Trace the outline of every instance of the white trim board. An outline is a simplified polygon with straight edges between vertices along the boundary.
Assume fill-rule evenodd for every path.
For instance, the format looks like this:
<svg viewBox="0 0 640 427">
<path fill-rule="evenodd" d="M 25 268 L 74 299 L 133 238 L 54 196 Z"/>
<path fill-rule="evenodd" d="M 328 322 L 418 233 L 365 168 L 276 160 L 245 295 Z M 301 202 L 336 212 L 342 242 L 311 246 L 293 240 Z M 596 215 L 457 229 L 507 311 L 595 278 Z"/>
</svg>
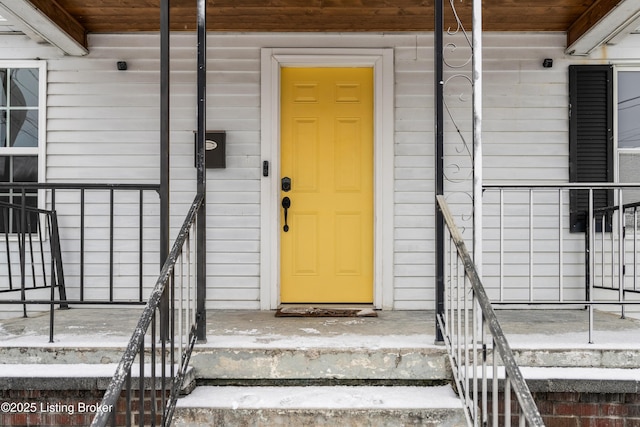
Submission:
<svg viewBox="0 0 640 427">
<path fill-rule="evenodd" d="M 381 309 L 393 309 L 393 227 L 394 107 L 394 62 L 392 49 L 367 49 L 321 48 L 313 49 L 263 48 L 261 52 L 261 159 L 269 162 L 269 176 L 261 178 L 261 208 L 260 307 L 264 310 L 277 309 L 279 302 L 280 207 L 278 202 L 280 169 L 280 131 L 279 127 L 280 97 L 280 68 L 287 66 L 303 67 L 342 66 L 365 66 L 374 68 L 374 307 Z"/>
</svg>

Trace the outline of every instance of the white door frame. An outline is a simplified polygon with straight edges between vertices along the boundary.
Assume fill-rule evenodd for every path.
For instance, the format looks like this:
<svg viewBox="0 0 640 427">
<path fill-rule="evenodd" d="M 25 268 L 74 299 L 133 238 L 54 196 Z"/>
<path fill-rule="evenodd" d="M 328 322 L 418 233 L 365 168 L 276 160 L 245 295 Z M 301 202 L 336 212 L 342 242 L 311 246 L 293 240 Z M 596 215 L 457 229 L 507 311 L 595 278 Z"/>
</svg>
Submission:
<svg viewBox="0 0 640 427">
<path fill-rule="evenodd" d="M 277 309 L 280 299 L 279 285 L 280 275 L 280 202 L 279 198 L 280 168 L 280 68 L 285 67 L 373 67 L 374 75 L 374 307 L 381 309 L 393 309 L 393 241 L 394 171 L 394 68 L 393 49 L 299 48 L 264 48 L 261 52 L 261 152 L 262 160 L 268 162 L 268 176 L 263 176 L 261 183 L 260 306 L 263 310 Z"/>
</svg>

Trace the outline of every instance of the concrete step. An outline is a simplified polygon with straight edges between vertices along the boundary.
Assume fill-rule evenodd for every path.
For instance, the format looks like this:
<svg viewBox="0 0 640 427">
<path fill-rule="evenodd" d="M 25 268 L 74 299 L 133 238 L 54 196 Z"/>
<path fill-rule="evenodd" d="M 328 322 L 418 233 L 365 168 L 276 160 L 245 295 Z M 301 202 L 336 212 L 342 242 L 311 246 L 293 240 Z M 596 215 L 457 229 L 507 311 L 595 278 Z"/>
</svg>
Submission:
<svg viewBox="0 0 640 427">
<path fill-rule="evenodd" d="M 450 380 L 451 373 L 445 347 L 415 341 L 391 342 L 372 345 L 353 341 L 353 346 L 337 345 L 329 339 L 319 339 L 311 343 L 300 337 L 295 337 L 285 343 L 263 343 L 249 342 L 240 338 L 231 341 L 210 339 L 209 344 L 198 344 L 194 349 L 190 365 L 195 369 L 197 380 L 240 380 L 247 381 L 263 379 L 279 380 L 298 379 L 319 379 L 323 380 L 340 379 L 423 381 Z M 100 365 L 119 362 L 125 346 L 89 346 L 85 343 L 76 347 L 61 345 L 0 347 L 0 356 L 5 364 L 95 364 Z"/>
<path fill-rule="evenodd" d="M 447 354 L 444 346 L 434 344 L 434 337 L 427 332 L 431 325 L 423 313 L 381 312 L 377 318 L 330 318 L 296 317 L 276 318 L 272 312 L 258 312 L 226 311 L 213 313 L 216 321 L 211 320 L 207 332 L 207 344 L 197 344 L 190 361 L 199 379 L 236 380 L 320 380 L 347 379 L 370 380 L 448 380 L 451 376 Z"/>
<path fill-rule="evenodd" d="M 455 427 L 467 425 L 461 402 L 450 386 L 418 387 L 403 386 L 387 387 L 358 386 L 354 387 L 341 386 L 281 387 L 221 387 L 199 386 L 189 395 L 178 400 L 173 422 L 175 427 L 193 427 L 206 425 L 231 427 L 240 426 L 319 426 L 339 426 L 343 427 L 370 426 L 424 426 Z"/>
<path fill-rule="evenodd" d="M 276 346 L 234 345 L 225 346 L 220 341 L 214 346 L 197 346 L 191 358 L 191 366 L 195 369 L 198 380 L 214 379 L 219 380 L 258 380 L 262 379 L 279 380 L 347 380 L 351 379 L 366 380 L 434 381 L 448 380 L 452 377 L 446 350 L 443 346 L 434 346 L 406 343 L 373 347 L 355 345 L 339 347 L 317 343 L 305 345 L 304 340 L 299 340 L 300 347 L 296 348 L 284 344 Z"/>
</svg>

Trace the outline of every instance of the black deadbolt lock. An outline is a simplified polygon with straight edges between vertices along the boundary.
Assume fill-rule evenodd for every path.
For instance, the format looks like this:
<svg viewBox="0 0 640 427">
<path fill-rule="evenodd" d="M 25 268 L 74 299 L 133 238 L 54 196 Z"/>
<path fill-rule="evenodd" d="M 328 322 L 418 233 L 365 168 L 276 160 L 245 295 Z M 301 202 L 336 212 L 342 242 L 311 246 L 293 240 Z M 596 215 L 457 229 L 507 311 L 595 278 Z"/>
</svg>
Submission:
<svg viewBox="0 0 640 427">
<path fill-rule="evenodd" d="M 287 192 L 289 192 L 291 189 L 291 178 L 287 177 L 283 177 L 281 181 L 281 185 L 282 191 Z"/>
</svg>

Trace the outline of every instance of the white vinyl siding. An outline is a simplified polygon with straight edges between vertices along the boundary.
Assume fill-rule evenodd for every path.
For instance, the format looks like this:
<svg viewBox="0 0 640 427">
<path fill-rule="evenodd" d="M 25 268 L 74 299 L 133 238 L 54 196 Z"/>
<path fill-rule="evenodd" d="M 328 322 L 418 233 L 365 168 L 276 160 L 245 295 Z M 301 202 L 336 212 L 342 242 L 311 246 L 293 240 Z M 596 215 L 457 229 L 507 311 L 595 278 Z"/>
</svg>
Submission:
<svg viewBox="0 0 640 427">
<path fill-rule="evenodd" d="M 566 182 L 568 178 L 568 108 L 567 69 L 570 59 L 564 57 L 564 34 L 492 33 L 483 36 L 484 52 L 483 105 L 484 181 L 521 182 Z M 553 68 L 542 68 L 543 58 L 554 58 Z"/>
<path fill-rule="evenodd" d="M 564 56 L 564 34 L 502 33 L 486 35 L 483 39 L 484 50 L 483 99 L 483 179 L 485 183 L 506 184 L 567 182 L 569 177 L 568 166 L 568 66 L 571 60 Z M 565 251 L 570 253 L 563 260 L 565 278 L 563 299 L 584 297 L 583 236 L 558 231 L 558 193 L 553 191 L 538 192 L 534 197 L 533 240 L 531 244 L 528 204 L 530 195 L 526 191 L 504 192 L 503 257 L 503 298 L 507 300 L 529 300 L 530 272 L 534 290 L 533 299 L 557 299 L 559 284 L 558 235 L 563 234 Z M 483 279 L 489 298 L 500 298 L 499 193 L 487 189 L 483 196 Z M 568 192 L 563 195 L 562 218 L 565 230 L 568 224 Z M 553 68 L 542 68 L 543 58 L 554 58 Z M 533 248 L 533 269 L 530 269 L 530 248 Z"/>
<path fill-rule="evenodd" d="M 395 48 L 395 156 L 394 185 L 395 193 L 394 224 L 394 308 L 399 309 L 420 309 L 424 307 L 432 308 L 435 293 L 434 266 L 434 185 L 433 88 L 433 45 L 431 36 L 423 35 Z"/>
<path fill-rule="evenodd" d="M 433 36 L 428 34 L 208 34 L 207 129 L 227 131 L 227 168 L 207 170 L 208 254 L 208 308 L 258 309 L 260 305 L 260 188 L 262 176 L 260 113 L 260 48 L 297 47 L 393 48 L 395 61 L 395 136 L 385 144 L 394 144 L 394 197 L 393 288 L 393 309 L 434 309 L 434 127 Z M 17 55 L 48 59 L 47 181 L 56 182 L 121 182 L 158 183 L 159 177 L 159 38 L 157 34 L 104 34 L 89 36 L 90 54 L 81 58 L 62 57 L 56 50 L 31 43 L 15 36 L 0 37 L 0 59 L 10 59 Z M 580 60 L 564 56 L 565 34 L 487 33 L 484 37 L 484 180 L 488 182 L 568 182 L 567 65 Z M 193 149 L 196 120 L 196 35 L 176 32 L 171 39 L 171 210 L 174 235 L 195 193 Z M 506 268 L 518 275 L 516 287 L 526 290 L 527 240 L 519 229 L 527 214 L 523 212 L 513 221 L 509 244 L 510 260 Z M 544 266 L 553 264 L 553 223 L 545 233 L 536 236 L 535 247 L 543 253 L 535 259 L 539 283 L 550 283 L 556 273 Z M 487 232 L 485 274 L 494 293 L 496 267 L 495 218 L 487 211 Z M 153 283 L 157 244 L 153 233 L 157 226 L 155 219 L 147 226 L 150 267 L 145 271 L 150 287 Z M 576 246 L 575 258 L 567 259 L 565 269 L 579 281 L 581 276 L 579 243 L 568 237 L 566 247 Z M 131 267 L 124 254 L 118 261 L 118 283 L 125 288 Z M 94 286 L 102 286 L 105 265 L 91 264 Z M 94 252 L 107 250 L 106 240 L 95 240 Z M 545 56 L 555 59 L 551 70 L 540 66 Z M 536 212 L 536 221 L 547 221 L 554 213 Z M 128 61 L 128 71 L 117 71 L 116 61 Z M 158 212 L 154 201 L 149 201 L 149 217 Z M 65 261 L 73 265 L 78 253 L 72 253 Z M 137 220 L 134 212 L 124 220 L 132 223 Z M 78 273 L 70 267 L 68 283 Z M 71 196 L 59 203 L 74 203 Z M 105 220 L 96 213 L 95 223 Z"/>
</svg>

